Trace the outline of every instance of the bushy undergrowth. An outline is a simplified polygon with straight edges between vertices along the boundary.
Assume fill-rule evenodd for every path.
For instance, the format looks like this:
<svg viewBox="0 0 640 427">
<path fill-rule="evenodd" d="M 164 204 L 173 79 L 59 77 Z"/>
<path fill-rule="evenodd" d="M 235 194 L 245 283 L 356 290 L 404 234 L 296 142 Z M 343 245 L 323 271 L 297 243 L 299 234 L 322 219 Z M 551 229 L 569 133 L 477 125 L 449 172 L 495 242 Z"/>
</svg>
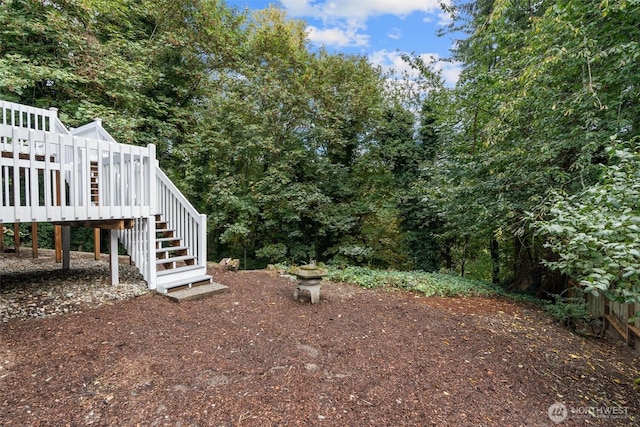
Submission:
<svg viewBox="0 0 640 427">
<path fill-rule="evenodd" d="M 467 279 L 454 275 L 413 271 L 375 270 L 362 267 L 348 267 L 343 269 L 330 268 L 327 279 L 333 281 L 351 283 L 370 289 L 379 288 L 394 288 L 414 291 L 429 296 L 451 297 L 456 296 L 493 296 L 501 294 L 500 290 L 489 283 Z"/>
<path fill-rule="evenodd" d="M 584 320 L 589 317 L 583 302 L 577 305 L 576 300 L 558 297 L 554 303 L 543 301 L 531 295 L 508 293 L 502 288 L 487 282 L 465 278 L 454 274 L 432 273 L 417 271 L 377 270 L 364 267 L 351 266 L 344 268 L 321 266 L 329 271 L 325 279 L 335 282 L 351 283 L 369 289 L 377 289 L 382 288 L 407 290 L 422 294 L 427 297 L 433 296 L 444 297 L 470 297 L 475 296 L 494 297 L 501 296 L 515 301 L 524 302 L 536 305 L 542 308 L 554 318 L 563 322 L 573 329 L 574 322 Z M 288 265 L 279 264 L 275 267 L 286 271 L 291 269 Z"/>
<path fill-rule="evenodd" d="M 588 307 L 585 301 L 582 297 L 568 297 L 562 294 L 560 295 L 553 295 L 554 302 L 547 302 L 543 307 L 552 317 L 561 322 L 572 330 L 575 331 L 578 325 L 587 324 L 592 320 Z"/>
</svg>

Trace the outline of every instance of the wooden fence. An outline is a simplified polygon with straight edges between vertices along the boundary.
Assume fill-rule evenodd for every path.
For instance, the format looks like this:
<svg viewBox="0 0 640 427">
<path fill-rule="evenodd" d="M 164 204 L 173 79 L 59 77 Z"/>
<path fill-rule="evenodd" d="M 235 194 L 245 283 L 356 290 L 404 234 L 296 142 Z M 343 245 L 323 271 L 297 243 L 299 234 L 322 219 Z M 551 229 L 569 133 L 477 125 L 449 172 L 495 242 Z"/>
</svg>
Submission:
<svg viewBox="0 0 640 427">
<path fill-rule="evenodd" d="M 592 317 L 597 318 L 602 318 L 605 328 L 612 327 L 625 341 L 629 345 L 634 347 L 640 350 L 640 318 L 629 324 L 629 319 L 633 319 L 636 312 L 640 311 L 640 303 L 630 304 L 614 302 L 609 301 L 603 296 L 595 296 L 591 294 L 586 294 L 585 299 L 588 309 Z"/>
</svg>

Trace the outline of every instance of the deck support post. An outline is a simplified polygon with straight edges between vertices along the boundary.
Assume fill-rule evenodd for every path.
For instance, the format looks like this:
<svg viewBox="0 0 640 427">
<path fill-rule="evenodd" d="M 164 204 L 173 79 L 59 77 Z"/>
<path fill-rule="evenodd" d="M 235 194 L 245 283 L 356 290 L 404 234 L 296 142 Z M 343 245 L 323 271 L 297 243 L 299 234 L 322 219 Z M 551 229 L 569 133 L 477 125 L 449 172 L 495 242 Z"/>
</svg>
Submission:
<svg viewBox="0 0 640 427">
<path fill-rule="evenodd" d="M 32 243 L 32 256 L 34 259 L 38 258 L 38 227 L 37 222 L 33 222 L 31 223 Z"/>
<path fill-rule="evenodd" d="M 62 261 L 62 241 L 61 234 L 62 236 L 61 226 L 59 225 L 54 225 L 54 231 L 55 253 L 55 262 L 57 263 L 61 263 Z"/>
<path fill-rule="evenodd" d="M 69 270 L 70 266 L 70 242 L 71 238 L 70 234 L 71 226 L 61 226 L 62 252 L 62 270 Z"/>
<path fill-rule="evenodd" d="M 19 253 L 20 249 L 20 238 L 19 231 L 20 233 L 19 223 L 15 221 L 14 226 L 14 242 L 15 254 Z"/>
<path fill-rule="evenodd" d="M 109 247 L 110 261 L 111 283 L 114 287 L 119 284 L 118 258 L 118 230 L 113 229 L 109 230 L 110 236 L 110 249 Z"/>
<path fill-rule="evenodd" d="M 101 250 L 100 245 L 100 228 L 94 228 L 94 259 L 96 260 L 100 260 L 100 254 Z"/>
</svg>

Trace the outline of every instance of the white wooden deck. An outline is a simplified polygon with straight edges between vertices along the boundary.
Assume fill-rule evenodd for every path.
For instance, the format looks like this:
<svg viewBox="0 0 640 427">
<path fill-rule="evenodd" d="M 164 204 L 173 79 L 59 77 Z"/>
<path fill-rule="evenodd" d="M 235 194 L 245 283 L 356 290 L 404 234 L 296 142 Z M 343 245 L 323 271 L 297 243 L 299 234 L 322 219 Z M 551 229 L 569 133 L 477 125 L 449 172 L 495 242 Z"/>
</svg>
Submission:
<svg viewBox="0 0 640 427">
<path fill-rule="evenodd" d="M 68 130 L 59 120 L 55 109 L 40 109 L 0 100 L 0 220 L 4 223 L 31 222 L 49 222 L 65 226 L 88 226 L 118 229 L 117 235 L 151 288 L 164 292 L 173 287 L 187 286 L 210 279 L 206 274 L 206 216 L 199 214 L 161 170 L 157 163 L 154 144 L 143 147 L 117 143 L 106 131 L 98 120 L 76 129 Z M 114 231 L 111 248 L 115 248 L 116 232 Z"/>
</svg>

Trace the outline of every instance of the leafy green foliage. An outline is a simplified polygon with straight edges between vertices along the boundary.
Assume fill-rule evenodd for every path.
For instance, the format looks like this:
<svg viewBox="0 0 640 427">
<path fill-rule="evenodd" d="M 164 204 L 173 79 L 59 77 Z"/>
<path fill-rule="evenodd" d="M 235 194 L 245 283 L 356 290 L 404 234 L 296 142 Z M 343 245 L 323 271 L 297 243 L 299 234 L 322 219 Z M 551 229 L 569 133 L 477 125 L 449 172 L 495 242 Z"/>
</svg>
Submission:
<svg viewBox="0 0 640 427">
<path fill-rule="evenodd" d="M 0 3 L 0 96 L 4 99 L 41 107 L 58 107 L 61 120 L 69 126 L 78 126 L 100 117 L 108 131 L 120 142 L 144 145 L 152 142 L 158 146 L 158 158 L 169 163 L 170 148 L 182 141 L 192 119 L 189 109 L 192 103 L 202 98 L 205 76 L 212 61 L 199 50 L 203 40 L 211 41 L 216 31 L 228 38 L 237 22 L 233 15 L 220 13 L 225 8 L 216 1 L 197 2 L 197 9 L 190 0 L 176 1 L 86 0 L 71 2 L 12 0 Z M 199 28 L 186 26 L 185 22 L 199 23 Z M 215 52 L 218 60 L 225 58 L 224 52 Z"/>
<path fill-rule="evenodd" d="M 399 105 L 417 105 L 418 93 L 406 82 L 395 82 L 396 95 L 389 95 L 385 77 L 363 57 L 309 51 L 304 22 L 288 19 L 283 10 L 273 7 L 249 14 L 232 9 L 219 0 L 190 1 L 83 0 L 72 2 L 14 0 L 0 3 L 0 96 L 4 99 L 42 107 L 58 106 L 62 121 L 74 127 L 100 116 L 107 130 L 121 143 L 156 144 L 161 165 L 197 208 L 209 216 L 209 257 L 231 256 L 266 261 L 322 259 L 379 266 L 408 267 L 412 262 L 407 245 L 423 240 L 418 236 L 406 240 L 405 211 L 395 194 L 399 178 L 408 183 L 420 164 L 419 146 L 413 139 L 413 115 L 399 107 L 393 117 L 383 114 Z M 395 121 L 401 135 L 384 132 Z M 409 99 L 399 98 L 400 89 L 412 92 Z M 414 221 L 411 233 L 421 226 Z M 386 166 L 396 163 L 392 171 Z"/>
<path fill-rule="evenodd" d="M 544 304 L 544 310 L 548 313 L 555 319 L 575 331 L 578 325 L 591 322 L 592 318 L 587 305 L 584 300 L 584 298 L 578 297 L 568 297 L 564 295 L 553 295 L 554 301 Z"/>
<path fill-rule="evenodd" d="M 268 245 L 256 251 L 256 257 L 268 259 L 271 263 L 280 262 L 286 260 L 287 252 L 287 246 L 281 243 L 274 244 Z"/>
<path fill-rule="evenodd" d="M 368 289 L 381 288 L 396 288 L 414 291 L 429 296 L 451 297 L 458 296 L 496 296 L 499 291 L 491 284 L 484 282 L 465 279 L 456 275 L 435 273 L 428 273 L 416 271 L 375 270 L 362 267 L 349 267 L 342 269 L 329 268 L 328 280 L 356 284 Z"/>
<path fill-rule="evenodd" d="M 466 63 L 458 85 L 441 98 L 446 101 L 438 112 L 441 143 L 430 181 L 421 183 L 424 193 L 444 221 L 437 237 L 457 256 L 458 265 L 485 250 L 490 242 L 498 243 L 503 254 L 494 253 L 494 260 L 504 260 L 499 272 L 505 276 L 512 276 L 516 286 L 527 287 L 545 286 L 544 278 L 548 277 L 538 265 L 549 253 L 528 226 L 527 212 L 540 213 L 546 200 L 555 192 L 574 195 L 598 179 L 598 164 L 606 160 L 604 149 L 613 133 L 623 141 L 629 142 L 640 132 L 637 59 L 640 55 L 638 18 L 640 14 L 638 1 L 577 2 L 571 1 L 514 2 L 506 0 L 488 0 L 455 5 L 461 19 L 456 22 L 469 36 L 459 44 L 454 57 Z"/>
<path fill-rule="evenodd" d="M 455 22 L 468 32 L 454 56 L 466 66 L 455 89 L 444 88 L 440 76 L 420 58 L 405 58 L 422 76 L 416 80 L 391 80 L 363 57 L 309 50 L 304 22 L 288 19 L 283 11 L 272 7 L 249 15 L 228 7 L 220 0 L 135 1 L 131 0 L 27 1 L 0 1 L 0 98 L 42 107 L 57 106 L 64 122 L 74 126 L 99 117 L 120 142 L 157 145 L 161 165 L 198 208 L 209 216 L 209 256 L 254 258 L 261 262 L 322 260 L 384 268 L 439 270 L 443 259 L 448 269 L 464 274 L 470 263 L 483 263 L 482 277 L 490 267 L 493 280 L 511 276 L 525 286 L 540 284 L 539 261 L 554 252 L 547 265 L 581 278 L 588 290 L 631 301 L 638 295 L 637 217 L 634 197 L 637 163 L 633 155 L 602 170 L 610 135 L 616 134 L 621 144 L 630 143 L 640 132 L 639 72 L 640 4 L 635 0 L 514 2 L 506 0 L 483 0 L 455 6 L 464 20 Z M 552 195 L 559 194 L 550 216 L 538 225 L 549 245 L 527 225 L 541 218 Z"/>
<path fill-rule="evenodd" d="M 640 157 L 637 153 L 623 149 L 613 149 L 612 154 L 614 162 L 610 165 L 602 168 L 602 175 L 599 181 L 588 188 L 584 192 L 573 195 L 556 195 L 549 211 L 548 219 L 533 223 L 538 231 L 547 237 L 547 246 L 558 255 L 558 260 L 548 261 L 547 265 L 577 279 L 586 291 L 596 295 L 603 294 L 612 299 L 631 303 L 640 301 Z"/>
<path fill-rule="evenodd" d="M 175 175 L 197 207 L 209 214 L 210 256 L 214 258 L 245 253 L 271 262 L 337 259 L 346 262 L 373 265 L 400 265 L 406 261 L 397 210 L 393 202 L 393 180 L 373 151 L 375 131 L 384 125 L 381 114 L 383 101 L 380 72 L 371 66 L 364 57 L 328 54 L 325 50 L 314 53 L 307 48 L 303 22 L 287 19 L 280 9 L 271 8 L 253 13 L 236 47 L 243 60 L 216 74 L 209 81 L 210 91 L 202 107 L 196 109 L 197 126 L 186 142 L 175 147 L 175 154 L 183 161 L 175 166 Z"/>
</svg>

